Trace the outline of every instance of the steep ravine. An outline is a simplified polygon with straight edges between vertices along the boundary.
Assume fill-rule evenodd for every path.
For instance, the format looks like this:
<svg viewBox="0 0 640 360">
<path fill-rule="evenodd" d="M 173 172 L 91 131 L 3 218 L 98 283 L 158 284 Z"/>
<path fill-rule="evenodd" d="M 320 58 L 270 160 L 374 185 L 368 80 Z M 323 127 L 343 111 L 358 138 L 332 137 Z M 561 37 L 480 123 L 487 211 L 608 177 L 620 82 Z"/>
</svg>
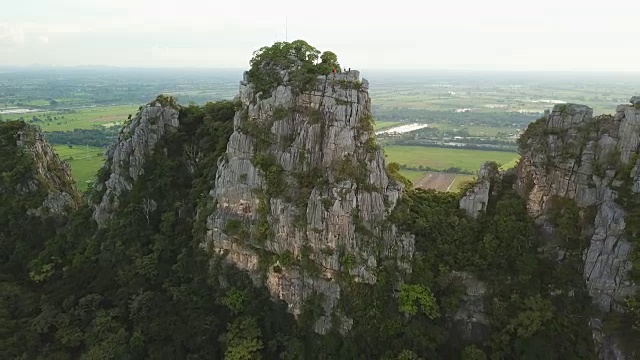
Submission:
<svg viewBox="0 0 640 360">
<path fill-rule="evenodd" d="M 375 283 L 377 263 L 385 258 L 395 259 L 408 271 L 413 251 L 413 237 L 400 235 L 385 219 L 402 193 L 402 186 L 387 176 L 383 152 L 375 144 L 367 82 L 354 70 L 347 73 L 318 77 L 312 89 L 299 93 L 289 84 L 279 85 L 267 99 L 260 99 L 250 81 L 242 80 L 239 98 L 243 105 L 234 118 L 234 132 L 229 141 L 226 155 L 220 161 L 215 185 L 211 192 L 214 211 L 207 220 L 208 231 L 205 246 L 225 256 L 227 261 L 251 273 L 256 283 L 264 283 L 275 298 L 286 300 L 293 315 L 300 314 L 304 301 L 314 294 L 321 294 L 325 313 L 316 323 L 316 332 L 325 333 L 331 327 L 330 316 L 340 296 L 340 282 L 345 276 L 357 282 Z M 348 329 L 350 320 L 343 318 L 342 329 Z"/>
</svg>

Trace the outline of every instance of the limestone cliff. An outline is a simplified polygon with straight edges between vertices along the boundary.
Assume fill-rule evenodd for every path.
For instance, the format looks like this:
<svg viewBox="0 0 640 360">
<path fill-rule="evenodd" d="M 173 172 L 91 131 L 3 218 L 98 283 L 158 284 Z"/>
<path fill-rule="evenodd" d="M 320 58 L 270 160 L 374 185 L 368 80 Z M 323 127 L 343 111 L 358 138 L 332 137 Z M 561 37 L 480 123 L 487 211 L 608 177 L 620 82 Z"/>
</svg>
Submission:
<svg viewBox="0 0 640 360">
<path fill-rule="evenodd" d="M 460 200 L 460 208 L 466 211 L 471 216 L 475 218 L 482 212 L 486 211 L 492 191 L 492 186 L 499 174 L 497 165 L 493 162 L 486 162 L 481 165 L 477 180 L 472 188 L 468 190 Z"/>
<path fill-rule="evenodd" d="M 118 205 L 118 197 L 122 192 L 131 190 L 133 182 L 144 172 L 145 159 L 154 149 L 156 143 L 165 133 L 175 130 L 179 124 L 179 111 L 178 106 L 173 99 L 160 95 L 156 100 L 141 108 L 137 115 L 123 127 L 116 142 L 107 151 L 107 159 L 99 173 L 95 188 L 98 193 L 98 198 L 94 204 L 94 219 L 102 227 L 113 211 Z"/>
<path fill-rule="evenodd" d="M 630 217 L 622 204 L 626 198 L 640 191 L 640 164 L 637 157 L 640 141 L 640 110 L 638 105 L 619 105 L 614 116 L 605 115 L 594 117 L 592 109 L 584 105 L 564 104 L 557 105 L 541 119 L 532 124 L 520 140 L 521 160 L 517 169 L 517 189 L 527 200 L 529 210 L 540 225 L 550 228 L 545 216 L 552 205 L 552 199 L 557 196 L 572 199 L 583 209 L 591 209 L 595 214 L 593 225 L 588 227 L 590 242 L 584 253 L 584 278 L 594 303 L 602 312 L 621 311 L 621 303 L 624 298 L 635 293 L 637 288 L 627 275 L 632 265 L 629 258 L 632 248 L 626 228 Z M 591 321 L 595 340 L 600 343 L 599 356 L 606 359 L 626 359 L 613 338 L 602 333 L 599 319 L 595 318 Z M 633 97 L 631 103 L 638 99 Z"/>
<path fill-rule="evenodd" d="M 283 81 L 265 98 L 246 76 L 240 86 L 239 100 L 243 103 L 234 120 L 234 132 L 229 140 L 226 155 L 220 160 L 215 185 L 211 192 L 213 213 L 208 217 L 206 247 L 225 256 L 227 261 L 251 273 L 256 283 L 264 282 L 274 297 L 285 300 L 293 314 L 300 314 L 304 301 L 315 294 L 321 294 L 325 313 L 316 324 L 316 332 L 325 333 L 331 326 L 331 314 L 340 296 L 340 280 L 348 279 L 372 284 L 376 282 L 376 268 L 382 259 L 391 259 L 407 270 L 413 253 L 413 237 L 400 235 L 385 219 L 402 193 L 402 186 L 387 176 L 383 153 L 375 143 L 371 117 L 367 81 L 360 78 L 359 71 L 317 77 L 309 90 L 299 91 L 289 83 L 287 71 L 282 73 Z M 347 330 L 350 322 L 343 316 L 340 330 Z"/>
<path fill-rule="evenodd" d="M 3 144 L 13 148 L 17 151 L 12 154 L 12 161 L 17 161 L 16 158 L 24 157 L 30 165 L 25 167 L 26 174 L 23 174 L 15 189 L 3 189 L 0 185 L 0 190 L 9 192 L 16 191 L 20 194 L 38 194 L 38 206 L 28 209 L 27 214 L 37 216 L 64 215 L 77 208 L 80 198 L 70 171 L 68 164 L 62 161 L 51 146 L 46 142 L 44 136 L 39 127 L 19 122 L 7 135 L 13 138 L 13 144 Z M 26 166 L 24 164 L 17 164 L 17 167 Z M 20 169 L 16 167 L 15 172 Z"/>
</svg>

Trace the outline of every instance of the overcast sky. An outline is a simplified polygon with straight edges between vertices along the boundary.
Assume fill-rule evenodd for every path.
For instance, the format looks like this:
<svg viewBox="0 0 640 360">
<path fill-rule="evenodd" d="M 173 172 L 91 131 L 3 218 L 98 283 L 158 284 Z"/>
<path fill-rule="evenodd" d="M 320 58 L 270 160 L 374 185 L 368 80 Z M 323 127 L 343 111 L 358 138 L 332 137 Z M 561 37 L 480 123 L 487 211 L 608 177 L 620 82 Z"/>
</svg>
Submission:
<svg viewBox="0 0 640 360">
<path fill-rule="evenodd" d="M 262 46 L 285 40 L 285 16 L 288 16 L 288 40 L 303 39 L 319 49 L 335 51 L 344 66 L 363 69 L 412 68 L 439 69 L 554 70 L 593 70 L 640 71 L 640 2 L 633 0 L 539 0 L 535 1 L 491 0 L 378 1 L 379 5 L 373 0 L 312 1 L 298 0 L 152 0 L 6 0 L 0 11 L 0 65 L 99 65 L 161 67 L 247 67 L 252 52 Z"/>
</svg>

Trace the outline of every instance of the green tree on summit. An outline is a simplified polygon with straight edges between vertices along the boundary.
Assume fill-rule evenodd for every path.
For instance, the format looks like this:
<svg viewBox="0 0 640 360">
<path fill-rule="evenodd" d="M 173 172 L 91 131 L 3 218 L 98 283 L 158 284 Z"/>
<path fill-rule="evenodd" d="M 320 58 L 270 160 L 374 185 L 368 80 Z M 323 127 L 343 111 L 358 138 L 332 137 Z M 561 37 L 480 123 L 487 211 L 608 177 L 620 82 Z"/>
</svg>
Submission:
<svg viewBox="0 0 640 360">
<path fill-rule="evenodd" d="M 336 54 L 330 51 L 324 51 L 320 57 L 321 63 L 320 61 L 319 68 L 320 74 L 325 75 L 329 75 L 335 68 L 337 72 L 340 72 L 340 65 L 338 62 Z"/>
<path fill-rule="evenodd" d="M 271 91 L 285 82 L 282 72 L 286 71 L 289 75 L 287 81 L 297 91 L 303 91 L 312 87 L 318 75 L 328 75 L 334 70 L 339 71 L 340 67 L 335 53 L 328 51 L 323 53 L 303 40 L 296 40 L 292 42 L 277 42 L 270 46 L 263 47 L 256 51 L 250 62 L 251 68 L 248 72 L 249 79 L 262 99 L 269 98 Z"/>
</svg>

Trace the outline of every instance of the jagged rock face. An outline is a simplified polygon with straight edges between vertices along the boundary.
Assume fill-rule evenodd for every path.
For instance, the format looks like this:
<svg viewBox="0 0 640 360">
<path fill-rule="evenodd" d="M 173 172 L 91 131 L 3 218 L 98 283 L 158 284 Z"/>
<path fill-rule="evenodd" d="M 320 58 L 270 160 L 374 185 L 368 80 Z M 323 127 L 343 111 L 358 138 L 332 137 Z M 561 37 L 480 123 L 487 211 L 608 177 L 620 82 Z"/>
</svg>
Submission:
<svg viewBox="0 0 640 360">
<path fill-rule="evenodd" d="M 367 80 L 360 80 L 358 71 L 318 78 L 313 89 L 299 93 L 288 84 L 278 86 L 267 99 L 258 100 L 251 82 L 241 81 L 239 98 L 243 105 L 234 118 L 234 132 L 229 141 L 226 156 L 220 161 L 215 186 L 210 192 L 216 208 L 207 221 L 208 232 L 205 247 L 226 255 L 226 260 L 240 268 L 249 271 L 258 283 L 262 278 L 274 297 L 285 300 L 293 314 L 299 314 L 305 298 L 315 293 L 324 295 L 325 316 L 316 323 L 316 332 L 325 333 L 330 327 L 330 315 L 340 296 L 339 276 L 347 274 L 355 280 L 372 284 L 376 282 L 375 270 L 381 258 L 395 258 L 402 269 L 410 270 L 410 259 L 413 254 L 413 236 L 399 236 L 394 227 L 386 222 L 386 217 L 401 195 L 402 187 L 387 177 L 383 152 L 373 143 L 374 133 L 370 123 L 370 102 Z M 238 222 L 251 229 L 248 234 L 232 234 L 226 229 L 231 222 Z M 341 331 L 349 330 L 349 319 L 343 319 Z M 264 158 L 272 159 L 268 166 L 260 165 Z M 246 130 L 262 126 L 262 133 Z M 283 261 L 290 257 L 295 261 Z"/>
<path fill-rule="evenodd" d="M 26 183 L 21 185 L 18 191 L 23 192 L 32 192 L 43 186 L 46 190 L 46 195 L 41 206 L 36 209 L 29 209 L 28 214 L 37 216 L 64 215 L 77 208 L 80 201 L 80 197 L 74 183 L 69 165 L 60 159 L 51 146 L 45 141 L 44 136 L 40 129 L 36 126 L 26 124 L 23 128 L 16 133 L 16 145 L 28 153 L 33 159 L 33 178 Z"/>
<path fill-rule="evenodd" d="M 118 140 L 107 151 L 107 159 L 100 172 L 106 170 L 109 175 L 108 179 L 98 179 L 95 189 L 103 194 L 99 203 L 93 205 L 94 209 L 93 217 L 99 226 L 104 226 L 105 221 L 109 218 L 114 209 L 118 207 L 118 197 L 122 192 L 131 190 L 133 182 L 141 176 L 144 170 L 145 158 L 150 155 L 159 139 L 167 132 L 175 130 L 179 124 L 179 111 L 176 106 L 161 103 L 157 100 L 142 108 L 129 124 L 125 125 L 121 131 Z"/>
<path fill-rule="evenodd" d="M 584 278 L 594 303 L 603 311 L 619 311 L 619 300 L 635 292 L 637 288 L 626 276 L 631 265 L 629 259 L 631 247 L 625 236 L 625 211 L 616 201 L 619 187 L 631 181 L 631 191 L 640 192 L 640 174 L 636 156 L 640 139 L 640 109 L 631 105 L 619 105 L 613 117 L 607 116 L 593 117 L 592 109 L 583 105 L 565 104 L 555 106 L 543 119 L 531 125 L 538 136 L 532 136 L 520 147 L 522 157 L 517 170 L 517 190 L 526 197 L 530 213 L 544 222 L 544 213 L 551 205 L 552 196 L 559 196 L 572 199 L 581 207 L 595 207 L 596 213 L 590 244 L 584 255 Z M 624 359 L 616 355 L 617 351 L 608 351 L 606 359 Z M 634 166 L 630 174 L 624 174 L 622 168 Z M 594 327 L 594 339 L 611 339 L 605 336 L 596 336 L 597 331 Z M 601 346 L 612 349 L 616 348 L 615 344 L 608 343 Z M 637 163 L 628 165 L 632 160 Z"/>
<path fill-rule="evenodd" d="M 484 341 L 489 333 L 490 322 L 486 310 L 486 298 L 487 288 L 486 284 L 478 279 L 470 273 L 464 272 L 453 271 L 451 275 L 452 279 L 459 281 L 465 286 L 465 293 L 462 298 L 461 304 L 453 317 L 458 334 L 466 341 L 479 342 Z"/>
<path fill-rule="evenodd" d="M 491 187 L 499 175 L 499 172 L 497 166 L 494 162 L 484 162 L 481 166 L 476 183 L 460 200 L 460 208 L 466 211 L 471 217 L 476 218 L 480 213 L 486 210 L 491 192 Z"/>
</svg>

